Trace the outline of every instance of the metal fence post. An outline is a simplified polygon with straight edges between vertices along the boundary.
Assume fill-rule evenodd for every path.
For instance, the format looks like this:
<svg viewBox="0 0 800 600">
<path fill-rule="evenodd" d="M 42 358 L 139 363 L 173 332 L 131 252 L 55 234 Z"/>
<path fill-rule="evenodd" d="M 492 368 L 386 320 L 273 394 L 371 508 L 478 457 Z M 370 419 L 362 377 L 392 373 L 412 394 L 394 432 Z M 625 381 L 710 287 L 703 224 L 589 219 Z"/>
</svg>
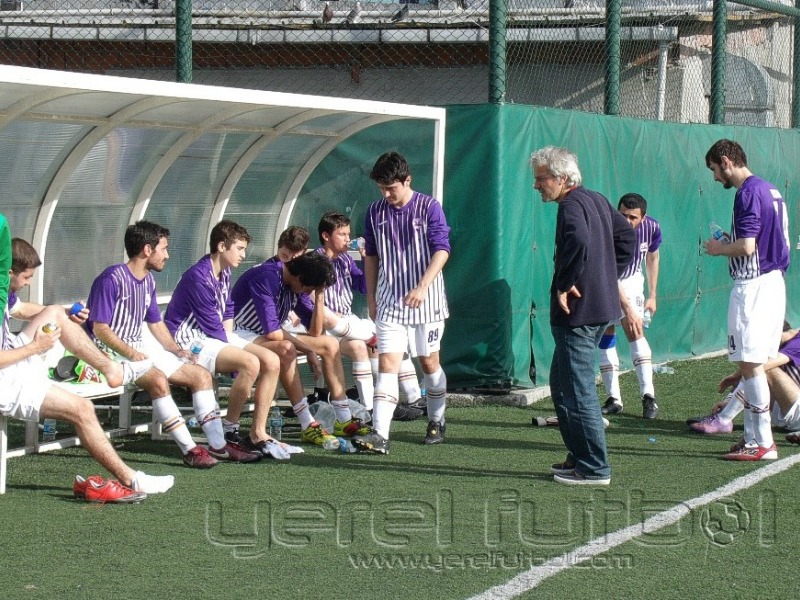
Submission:
<svg viewBox="0 0 800 600">
<path fill-rule="evenodd" d="M 606 77 L 604 99 L 604 113 L 608 115 L 618 115 L 619 111 L 621 47 L 620 35 L 621 29 L 621 0 L 606 0 L 605 68 L 606 72 Z"/>
<path fill-rule="evenodd" d="M 727 0 L 713 0 L 713 24 L 711 70 L 710 99 L 710 115 L 709 119 L 711 124 L 725 124 L 725 78 L 726 56 L 727 16 Z"/>
<path fill-rule="evenodd" d="M 506 75 L 507 71 L 506 64 L 506 35 L 507 7 L 506 0 L 490 0 L 489 33 L 489 103 L 500 104 L 505 102 L 506 92 Z"/>
<path fill-rule="evenodd" d="M 184 83 L 192 83 L 192 0 L 176 0 L 175 11 L 176 23 L 175 36 L 176 52 L 176 81 Z"/>
</svg>

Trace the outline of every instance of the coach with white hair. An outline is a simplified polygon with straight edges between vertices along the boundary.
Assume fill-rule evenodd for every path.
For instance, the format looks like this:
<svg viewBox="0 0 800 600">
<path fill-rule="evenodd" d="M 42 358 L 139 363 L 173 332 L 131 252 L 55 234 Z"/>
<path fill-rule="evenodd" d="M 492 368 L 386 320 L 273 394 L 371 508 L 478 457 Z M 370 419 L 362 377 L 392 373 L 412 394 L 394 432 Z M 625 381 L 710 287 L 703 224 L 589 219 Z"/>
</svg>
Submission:
<svg viewBox="0 0 800 600">
<path fill-rule="evenodd" d="M 601 411 L 595 383 L 595 351 L 607 324 L 624 316 L 623 327 L 641 330 L 641 321 L 619 292 L 618 279 L 633 258 L 636 244 L 635 232 L 625 218 L 600 194 L 583 187 L 576 156 L 564 148 L 547 147 L 532 153 L 530 163 L 534 176 L 534 188 L 540 192 L 543 202 L 556 202 L 558 206 L 555 237 L 554 274 L 551 286 L 551 329 L 555 344 L 550 375 L 550 387 L 559 422 L 560 431 L 568 452 L 566 460 L 551 467 L 556 482 L 573 485 L 609 485 L 611 475 Z"/>
</svg>

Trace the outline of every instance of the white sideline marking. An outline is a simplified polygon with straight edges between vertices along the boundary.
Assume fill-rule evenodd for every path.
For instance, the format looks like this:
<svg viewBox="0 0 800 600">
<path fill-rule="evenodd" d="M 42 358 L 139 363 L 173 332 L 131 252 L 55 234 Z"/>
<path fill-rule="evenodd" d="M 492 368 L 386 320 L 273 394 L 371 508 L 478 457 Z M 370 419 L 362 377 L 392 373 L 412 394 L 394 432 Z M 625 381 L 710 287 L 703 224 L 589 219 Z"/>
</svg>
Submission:
<svg viewBox="0 0 800 600">
<path fill-rule="evenodd" d="M 592 540 L 581 547 L 532 568 L 516 576 L 504 584 L 497 585 L 468 600 L 498 600 L 511 599 L 536 587 L 543 581 L 574 565 L 579 564 L 630 541 L 644 532 L 650 533 L 671 525 L 688 515 L 691 511 L 750 487 L 769 477 L 782 472 L 800 462 L 800 452 L 733 480 L 717 489 L 698 497 L 684 501 L 641 522 Z"/>
</svg>

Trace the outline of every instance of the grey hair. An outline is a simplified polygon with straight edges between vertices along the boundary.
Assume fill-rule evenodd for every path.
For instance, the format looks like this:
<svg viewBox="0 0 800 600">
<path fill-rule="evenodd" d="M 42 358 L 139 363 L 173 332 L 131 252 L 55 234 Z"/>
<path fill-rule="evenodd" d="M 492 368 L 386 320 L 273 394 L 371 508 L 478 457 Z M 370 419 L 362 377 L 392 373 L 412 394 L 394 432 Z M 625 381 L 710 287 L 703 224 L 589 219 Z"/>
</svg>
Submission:
<svg viewBox="0 0 800 600">
<path fill-rule="evenodd" d="M 567 179 L 567 184 L 571 186 L 581 186 L 582 178 L 578 165 L 577 157 L 569 150 L 552 146 L 547 146 L 532 153 L 530 160 L 530 165 L 532 169 L 543 166 L 547 168 L 553 176 L 558 177 L 565 176 Z"/>
</svg>

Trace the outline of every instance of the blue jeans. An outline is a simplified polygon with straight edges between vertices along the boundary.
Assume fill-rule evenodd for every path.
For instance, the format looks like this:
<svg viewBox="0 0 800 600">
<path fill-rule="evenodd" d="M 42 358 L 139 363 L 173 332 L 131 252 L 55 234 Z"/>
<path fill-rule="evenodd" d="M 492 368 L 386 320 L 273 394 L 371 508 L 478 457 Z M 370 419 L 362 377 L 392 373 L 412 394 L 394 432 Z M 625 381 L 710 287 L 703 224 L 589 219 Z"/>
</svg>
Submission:
<svg viewBox="0 0 800 600">
<path fill-rule="evenodd" d="M 573 327 L 551 326 L 555 347 L 550 374 L 550 386 L 553 400 L 558 418 L 561 435 L 577 473 L 588 479 L 602 479 L 610 477 L 611 472 L 606 445 L 605 433 L 595 380 L 595 356 L 596 348 L 607 324 Z"/>
</svg>

